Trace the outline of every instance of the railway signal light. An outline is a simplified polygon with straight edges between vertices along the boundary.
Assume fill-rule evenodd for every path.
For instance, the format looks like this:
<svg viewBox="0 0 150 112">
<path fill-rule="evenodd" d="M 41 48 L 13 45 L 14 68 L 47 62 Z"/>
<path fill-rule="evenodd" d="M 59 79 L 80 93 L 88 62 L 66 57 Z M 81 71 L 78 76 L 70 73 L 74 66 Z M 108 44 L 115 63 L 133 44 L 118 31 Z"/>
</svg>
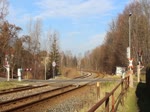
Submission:
<svg viewBox="0 0 150 112">
<path fill-rule="evenodd" d="M 24 71 L 32 71 L 32 68 L 25 68 Z"/>
</svg>

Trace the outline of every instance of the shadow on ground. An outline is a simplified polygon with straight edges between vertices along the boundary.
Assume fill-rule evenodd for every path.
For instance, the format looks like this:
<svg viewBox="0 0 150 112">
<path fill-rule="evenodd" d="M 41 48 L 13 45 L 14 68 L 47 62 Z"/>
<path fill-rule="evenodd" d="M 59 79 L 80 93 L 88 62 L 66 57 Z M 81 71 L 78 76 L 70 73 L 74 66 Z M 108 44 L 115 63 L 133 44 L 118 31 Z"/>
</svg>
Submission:
<svg viewBox="0 0 150 112">
<path fill-rule="evenodd" d="M 139 83 L 136 90 L 137 102 L 139 108 L 139 112 L 150 112 L 150 88 L 149 90 L 146 86 L 146 83 Z"/>
</svg>

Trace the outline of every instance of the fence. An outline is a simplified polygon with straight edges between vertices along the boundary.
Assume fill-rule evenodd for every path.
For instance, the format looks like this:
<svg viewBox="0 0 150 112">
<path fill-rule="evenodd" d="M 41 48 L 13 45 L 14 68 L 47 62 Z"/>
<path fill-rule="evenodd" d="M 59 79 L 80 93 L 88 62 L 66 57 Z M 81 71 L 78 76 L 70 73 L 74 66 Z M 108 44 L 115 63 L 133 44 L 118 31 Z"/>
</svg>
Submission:
<svg viewBox="0 0 150 112">
<path fill-rule="evenodd" d="M 107 91 L 106 94 L 104 98 L 102 99 L 91 108 L 88 112 L 92 112 L 96 111 L 105 101 L 105 112 L 116 112 L 118 107 L 121 101 L 122 104 L 124 104 L 124 98 L 123 98 L 129 87 L 129 76 L 128 76 L 123 79 L 121 81 L 112 91 L 108 93 Z M 115 101 L 114 95 L 115 91 L 121 86 L 121 91 L 119 95 L 116 99 Z M 110 97 L 112 98 L 111 100 L 112 102 L 110 107 Z M 111 107 L 111 109 L 108 108 Z"/>
</svg>

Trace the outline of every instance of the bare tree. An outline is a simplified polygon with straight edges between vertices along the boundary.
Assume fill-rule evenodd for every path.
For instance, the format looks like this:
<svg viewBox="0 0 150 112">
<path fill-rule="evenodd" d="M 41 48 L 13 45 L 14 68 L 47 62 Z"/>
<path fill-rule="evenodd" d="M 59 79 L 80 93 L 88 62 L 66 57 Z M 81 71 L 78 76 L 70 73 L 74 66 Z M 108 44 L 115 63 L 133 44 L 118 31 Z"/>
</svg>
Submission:
<svg viewBox="0 0 150 112">
<path fill-rule="evenodd" d="M 38 58 L 37 55 L 40 51 L 40 40 L 42 33 L 42 23 L 40 19 L 36 19 L 36 20 L 34 23 L 30 17 L 30 21 L 29 21 L 27 29 L 29 34 L 28 43 L 28 50 L 33 53 L 33 57 L 35 58 L 32 59 L 32 63 L 33 67 L 32 65 L 34 72 L 34 78 L 36 78 L 35 74 L 36 74 L 38 62 Z"/>
<path fill-rule="evenodd" d="M 3 21 L 8 14 L 8 8 L 9 4 L 7 0 L 0 0 L 0 21 Z"/>
</svg>

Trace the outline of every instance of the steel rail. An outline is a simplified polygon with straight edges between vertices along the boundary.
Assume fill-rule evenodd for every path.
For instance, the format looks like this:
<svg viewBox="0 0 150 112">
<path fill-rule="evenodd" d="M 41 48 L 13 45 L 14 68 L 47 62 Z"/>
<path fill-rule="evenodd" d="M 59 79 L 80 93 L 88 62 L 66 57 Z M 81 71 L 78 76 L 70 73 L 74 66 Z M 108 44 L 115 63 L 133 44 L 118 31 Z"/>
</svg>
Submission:
<svg viewBox="0 0 150 112">
<path fill-rule="evenodd" d="M 0 106 L 1 110 L 7 111 L 12 107 L 12 108 L 16 108 L 18 104 L 20 106 L 21 106 L 25 104 L 25 105 L 29 103 L 36 102 L 37 102 L 45 98 L 50 97 L 54 95 L 55 96 L 56 91 L 59 91 L 58 94 L 62 94 L 68 91 L 75 90 L 73 89 L 78 88 L 82 87 L 82 86 L 88 84 L 86 83 L 87 84 L 83 84 L 81 85 L 81 84 L 77 86 L 74 86 L 73 84 L 57 88 L 51 90 L 47 90 L 43 92 L 38 93 L 26 96 L 19 98 L 13 99 L 8 101 L 0 102 Z M 37 88 L 40 86 L 36 86 L 33 88 Z M 41 85 L 44 86 L 46 85 Z M 11 90 L 10 93 L 12 92 Z M 48 95 L 51 94 L 53 95 Z M 4 110 L 7 109 L 8 109 L 8 110 Z M 24 102 L 26 103 L 23 103 Z"/>
<path fill-rule="evenodd" d="M 26 108 L 27 109 L 28 109 L 35 106 L 37 104 L 45 101 L 59 96 L 62 95 L 64 95 L 65 94 L 73 91 L 83 87 L 87 85 L 86 84 L 78 87 L 76 87 L 74 88 L 63 92 L 61 93 L 56 94 L 52 96 L 38 100 L 30 103 L 28 103 L 24 105 L 16 107 L 17 108 L 12 108 L 6 111 L 14 112 L 19 111 L 19 112 L 23 110 L 24 112 Z"/>
<path fill-rule="evenodd" d="M 37 101 L 43 99 L 43 98 L 47 98 L 48 95 L 52 96 L 54 94 L 58 92 L 60 93 L 64 91 L 66 90 L 64 89 L 70 90 L 70 88 L 77 88 L 75 86 L 69 85 L 70 86 L 65 86 L 63 87 L 50 90 L 38 93 L 31 95 L 30 95 L 23 97 L 15 99 L 10 100 L 8 101 L 0 102 L 0 106 L 1 110 L 7 111 L 4 109 L 9 109 L 13 107 L 13 108 L 16 107 L 18 106 L 16 105 L 22 105 L 22 102 L 24 104 L 25 102 L 25 104 L 29 103 L 33 101 Z"/>
<path fill-rule="evenodd" d="M 38 88 L 43 87 L 50 86 L 50 84 L 42 84 L 44 85 L 39 85 L 35 86 L 31 85 L 19 87 L 12 88 L 8 89 L 0 90 L 0 95 L 6 95 L 12 93 L 24 91 Z M 92 75 L 86 75 L 88 74 L 84 75 L 79 77 L 77 77 L 73 79 L 77 79 L 81 78 L 82 79 L 90 76 Z"/>
<path fill-rule="evenodd" d="M 24 91 L 38 88 L 43 87 L 50 86 L 47 84 L 43 84 L 45 85 L 32 86 L 27 86 L 15 88 L 7 89 L 9 90 L 4 90 L 0 91 L 0 95 L 4 95 L 12 93 Z"/>
</svg>

